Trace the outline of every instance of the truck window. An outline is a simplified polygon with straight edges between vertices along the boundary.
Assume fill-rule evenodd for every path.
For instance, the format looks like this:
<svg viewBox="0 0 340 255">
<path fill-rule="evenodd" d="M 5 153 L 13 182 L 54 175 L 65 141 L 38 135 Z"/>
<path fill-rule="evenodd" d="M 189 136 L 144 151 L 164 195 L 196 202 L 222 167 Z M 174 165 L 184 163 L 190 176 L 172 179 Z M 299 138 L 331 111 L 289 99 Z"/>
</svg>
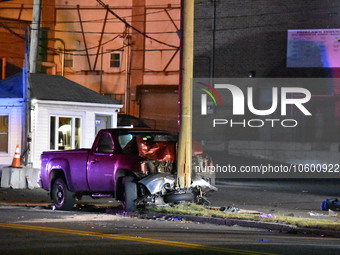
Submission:
<svg viewBox="0 0 340 255">
<path fill-rule="evenodd" d="M 134 136 L 131 134 L 126 134 L 124 135 L 120 135 L 118 138 L 121 148 L 124 149 L 127 144 L 132 140 Z"/>
<path fill-rule="evenodd" d="M 136 141 L 135 136 L 131 134 L 124 134 L 126 135 L 121 135 L 118 137 L 119 143 L 122 149 L 122 152 L 125 154 L 131 154 L 138 155 L 138 147 Z"/>
<path fill-rule="evenodd" d="M 95 151 L 98 153 L 101 153 L 112 154 L 114 150 L 114 145 L 111 134 L 107 133 L 102 133 L 99 140 L 98 144 Z"/>
<path fill-rule="evenodd" d="M 171 135 L 167 134 L 160 134 L 138 133 L 134 133 L 132 134 L 124 134 L 119 136 L 118 139 L 120 146 L 121 147 L 124 154 L 128 154 L 141 155 L 140 146 L 141 142 L 143 142 L 147 147 L 147 145 L 151 146 L 156 143 L 160 143 L 175 142 L 175 138 Z"/>
</svg>

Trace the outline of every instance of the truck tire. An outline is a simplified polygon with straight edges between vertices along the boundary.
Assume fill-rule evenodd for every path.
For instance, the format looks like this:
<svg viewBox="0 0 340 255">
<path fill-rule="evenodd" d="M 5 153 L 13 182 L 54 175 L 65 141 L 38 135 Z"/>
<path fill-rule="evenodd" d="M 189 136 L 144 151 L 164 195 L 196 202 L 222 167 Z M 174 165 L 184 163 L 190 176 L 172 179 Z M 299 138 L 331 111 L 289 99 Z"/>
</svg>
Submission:
<svg viewBox="0 0 340 255">
<path fill-rule="evenodd" d="M 191 202 L 194 200 L 194 194 L 191 192 L 185 192 L 177 193 L 179 192 L 175 192 L 173 193 L 165 194 L 163 197 L 164 202 L 167 203 L 174 203 Z"/>
<path fill-rule="evenodd" d="M 62 178 L 58 178 L 53 182 L 52 187 L 51 193 L 51 197 L 56 209 L 59 210 L 72 210 L 73 206 L 75 203 L 75 194 L 69 190 L 65 182 Z"/>
<path fill-rule="evenodd" d="M 137 207 L 135 201 L 137 198 L 137 184 L 133 182 L 134 178 L 130 176 L 124 176 L 122 180 L 124 187 L 124 198 L 122 202 L 123 205 L 123 209 L 128 212 L 133 212 L 137 210 Z"/>
</svg>

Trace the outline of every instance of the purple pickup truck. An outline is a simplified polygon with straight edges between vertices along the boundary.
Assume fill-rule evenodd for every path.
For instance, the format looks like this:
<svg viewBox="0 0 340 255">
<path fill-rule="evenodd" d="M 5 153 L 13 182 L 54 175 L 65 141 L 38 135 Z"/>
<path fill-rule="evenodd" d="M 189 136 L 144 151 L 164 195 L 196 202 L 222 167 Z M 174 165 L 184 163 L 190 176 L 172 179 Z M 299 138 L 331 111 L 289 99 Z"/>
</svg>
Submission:
<svg viewBox="0 0 340 255">
<path fill-rule="evenodd" d="M 166 192 L 170 200 L 174 198 L 169 191 L 174 190 L 175 182 L 174 178 L 176 138 L 165 131 L 141 128 L 137 129 L 124 128 L 101 130 L 96 137 L 91 149 L 82 149 L 63 151 L 51 151 L 43 152 L 41 156 L 41 171 L 40 176 L 42 188 L 49 191 L 51 199 L 57 209 L 66 210 L 71 210 L 76 202 L 84 195 L 89 195 L 95 198 L 107 196 L 111 196 L 121 201 L 126 211 L 135 211 L 138 202 L 155 199 L 155 195 L 164 195 Z M 192 194 L 175 194 L 182 199 L 192 198 Z"/>
<path fill-rule="evenodd" d="M 210 203 L 205 197 L 206 192 L 218 190 L 217 188 L 198 176 L 194 176 L 191 187 L 182 190 L 176 186 L 176 138 L 168 132 L 146 128 L 120 128 L 99 130 L 91 149 L 83 149 L 63 151 L 50 151 L 42 153 L 41 158 L 40 182 L 43 189 L 50 191 L 50 196 L 57 210 L 71 210 L 76 202 L 84 195 L 88 195 L 94 198 L 107 197 L 113 197 L 122 202 L 123 208 L 127 211 L 136 211 L 138 204 L 143 206 L 190 201 L 203 204 Z"/>
</svg>

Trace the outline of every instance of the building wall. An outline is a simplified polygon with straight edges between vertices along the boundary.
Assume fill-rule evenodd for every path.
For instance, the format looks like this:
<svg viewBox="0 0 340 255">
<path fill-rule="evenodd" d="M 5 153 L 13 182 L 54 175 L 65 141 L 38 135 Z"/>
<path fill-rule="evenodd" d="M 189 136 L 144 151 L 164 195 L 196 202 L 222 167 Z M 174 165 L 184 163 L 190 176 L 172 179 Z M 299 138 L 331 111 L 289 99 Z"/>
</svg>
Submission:
<svg viewBox="0 0 340 255">
<path fill-rule="evenodd" d="M 129 27 L 99 5 L 88 0 L 82 2 L 78 10 L 77 5 L 79 1 L 68 1 L 67 6 L 64 2 L 56 1 L 56 17 L 55 36 L 65 42 L 66 53 L 65 57 L 73 58 L 74 67 L 65 67 L 64 72 L 66 77 L 89 88 L 98 92 L 111 95 L 123 103 L 127 102 L 122 110 L 136 116 L 140 115 L 140 99 L 137 94 L 139 86 L 146 84 L 159 86 L 179 83 L 179 53 L 176 48 L 179 44 L 179 37 L 177 31 L 180 25 L 180 13 L 179 2 L 173 0 L 161 1 L 111 1 L 109 5 L 116 15 L 126 20 L 133 28 Z M 110 53 L 121 53 L 121 61 L 119 69 L 110 67 Z M 61 73 L 61 62 L 62 53 L 57 49 L 55 58 L 58 68 L 58 73 Z M 62 46 L 60 42 L 56 41 L 55 50 Z"/>
<path fill-rule="evenodd" d="M 295 165 L 304 164 L 335 164 L 339 162 L 339 143 L 335 142 L 331 143 L 309 143 L 287 142 L 271 142 L 271 143 L 260 141 L 230 141 L 227 145 L 228 152 L 233 155 L 270 160 L 278 162 L 288 162 Z"/>
<path fill-rule="evenodd" d="M 22 149 L 22 130 L 23 112 L 23 108 L 22 99 L 7 99 L 1 98 L 0 103 L 0 115 L 9 115 L 9 132 L 8 149 L 8 153 L 0 153 L 0 169 L 2 165 L 10 165 L 12 162 L 16 147 L 18 144 Z"/>
<path fill-rule="evenodd" d="M 215 0 L 209 1 L 195 0 L 195 52 L 194 77 L 241 78 L 247 78 L 250 71 L 258 78 L 307 77 L 339 77 L 339 68 L 287 68 L 287 33 L 289 29 L 328 29 L 340 27 L 339 10 L 340 6 L 339 2 L 331 0 L 317 0 L 313 1 L 295 0 L 280 1 L 276 0 L 247 0 L 241 1 L 233 0 L 223 1 Z M 232 154 L 241 155 L 246 162 L 247 158 L 258 158 L 285 162 L 304 163 L 319 162 L 317 163 L 336 162 L 339 157 L 338 137 L 339 123 L 339 102 L 337 84 L 327 92 L 326 86 L 321 88 L 325 97 L 314 95 L 308 107 L 312 113 L 312 117 L 298 118 L 301 125 L 291 131 L 276 129 L 276 134 L 265 128 L 253 129 L 235 129 L 220 128 L 209 134 L 204 130 L 204 125 L 211 122 L 215 115 L 207 115 L 193 122 L 193 126 L 199 126 L 203 129 L 193 129 L 194 136 L 206 140 L 210 150 L 220 150 L 225 152 L 223 157 L 228 159 L 228 153 Z M 231 99 L 222 107 L 217 107 L 216 112 L 231 117 Z M 199 114 L 200 104 L 196 104 L 193 109 Z"/>
<path fill-rule="evenodd" d="M 111 128 L 115 128 L 117 121 L 117 113 L 119 110 L 119 105 L 105 105 L 82 103 L 54 102 L 56 101 L 37 101 L 33 103 L 34 109 L 32 112 L 32 136 L 33 140 L 32 149 L 32 161 L 35 167 L 39 167 L 40 161 L 39 163 L 40 156 L 43 151 L 50 151 L 50 116 L 53 115 L 68 117 L 76 117 L 81 118 L 81 133 L 80 148 L 91 148 L 93 142 L 95 137 L 95 115 L 97 114 L 111 116 L 112 118 Z"/>
<path fill-rule="evenodd" d="M 140 117 L 140 99 L 137 94 L 138 86 L 146 85 L 179 85 L 179 53 L 178 49 L 180 41 L 178 33 L 180 25 L 180 0 L 165 0 L 157 1 L 153 0 L 137 1 L 130 0 L 124 1 L 115 0 L 107 2 L 114 13 L 138 29 L 139 32 L 129 27 L 106 10 L 95 1 L 89 0 L 80 1 L 74 0 L 65 1 L 57 0 L 42 1 L 41 27 L 49 29 L 47 45 L 40 50 L 43 55 L 48 46 L 48 56 L 38 56 L 47 62 L 54 62 L 57 74 L 62 74 L 69 79 L 95 91 L 111 96 L 124 104 L 123 111 Z M 16 2 L 1 3 L 0 17 L 32 21 L 32 1 L 21 0 Z M 115 68 L 110 67 L 110 53 L 121 53 L 120 68 Z M 50 67 L 46 67 L 46 72 L 50 74 L 54 71 L 49 63 Z M 74 64 L 70 67 L 66 67 L 72 58 Z"/>
<path fill-rule="evenodd" d="M 31 20 L 32 16 L 31 13 L 33 0 L 20 0 L 19 3 L 13 3 L 13 1 L 0 2 L 0 19 L 2 24 L 0 27 L 0 58 L 6 57 L 6 77 L 13 75 L 20 71 L 24 64 L 25 40 L 24 41 L 26 27 L 29 26 L 30 22 L 25 22 Z"/>
<path fill-rule="evenodd" d="M 338 71 L 334 69 L 330 70 L 322 68 L 286 68 L 287 29 L 316 29 L 339 28 L 340 22 L 338 10 L 340 6 L 337 1 L 329 0 L 317 0 L 313 1 L 293 0 L 282 1 L 278 0 L 261 0 L 255 1 L 251 0 L 239 1 L 234 0 L 222 1 L 211 1 L 195 0 L 195 77 L 210 77 L 213 71 L 215 77 L 248 77 L 248 71 L 256 71 L 256 77 L 324 77 Z M 216 2 L 215 21 L 214 27 L 214 2 Z M 215 44 L 213 37 L 215 32 Z"/>
<path fill-rule="evenodd" d="M 25 41 L 24 39 L 25 35 L 25 28 L 27 25 L 27 23 L 9 19 L 1 19 L 1 12 L 0 15 L 0 21 L 2 25 L 0 27 L 0 79 L 4 79 L 21 71 L 24 63 Z"/>
</svg>

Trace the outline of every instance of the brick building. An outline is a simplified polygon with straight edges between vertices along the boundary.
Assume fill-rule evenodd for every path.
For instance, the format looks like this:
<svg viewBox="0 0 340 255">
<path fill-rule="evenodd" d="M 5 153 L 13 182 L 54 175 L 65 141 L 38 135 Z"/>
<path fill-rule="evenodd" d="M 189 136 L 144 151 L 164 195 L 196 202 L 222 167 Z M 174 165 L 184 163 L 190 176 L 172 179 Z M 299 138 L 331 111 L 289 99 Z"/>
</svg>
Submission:
<svg viewBox="0 0 340 255">
<path fill-rule="evenodd" d="M 327 77 L 339 70 L 335 68 L 287 68 L 286 64 L 287 48 L 287 31 L 293 29 L 327 29 L 340 27 L 339 11 L 340 7 L 339 2 L 332 0 L 320 0 L 310 1 L 298 0 L 294 1 L 264 0 L 255 1 L 251 0 L 240 1 L 232 0 L 227 1 L 215 0 L 209 1 L 195 0 L 195 66 L 194 71 L 196 77 L 208 77 L 212 75 L 216 77 L 248 77 L 249 71 L 256 71 L 256 77 Z"/>
<path fill-rule="evenodd" d="M 174 0 L 161 1 L 157 0 L 98 1 L 88 0 L 81 1 L 73 0 L 64 1 L 58 0 L 43 0 L 41 4 L 40 35 L 37 72 L 61 75 L 88 88 L 117 100 L 124 105 L 122 112 L 143 118 L 151 127 L 177 132 L 179 68 L 179 48 L 180 40 L 178 33 L 180 26 L 180 1 Z M 8 58 L 8 63 L 15 58 L 20 58 L 14 63 L 18 69 L 23 67 L 24 53 L 24 25 L 18 33 L 17 27 L 22 24 L 30 25 L 32 18 L 33 0 L 10 1 L 0 1 L 0 18 L 7 22 L 0 21 L 0 32 L 4 31 L 9 35 L 10 41 L 1 41 L 0 48 L 0 58 Z M 9 43 L 16 41 L 20 49 L 15 51 L 16 43 L 10 51 Z"/>
<path fill-rule="evenodd" d="M 334 29 L 339 33 L 340 23 L 339 14 L 340 2 L 332 0 L 317 0 L 313 1 L 295 0 L 280 1 L 276 0 L 248 0 L 242 1 L 230 0 L 226 1 L 216 0 L 209 1 L 195 0 L 195 44 L 194 77 L 208 77 L 221 78 L 225 77 L 250 79 L 247 77 L 266 78 L 290 78 L 294 77 L 325 78 L 331 78 L 340 77 L 340 62 L 330 66 L 325 62 L 320 60 L 320 64 L 312 65 L 309 57 L 317 58 L 314 53 L 338 54 L 340 36 L 332 36 L 333 42 L 332 49 L 323 46 L 318 42 L 313 41 L 313 36 L 305 40 L 309 43 L 300 42 L 296 49 L 296 53 L 302 65 L 297 67 L 289 64 L 289 49 L 291 45 L 287 38 L 290 30 L 309 30 L 314 31 L 318 29 L 324 31 Z M 193 130 L 194 137 L 205 140 L 209 149 L 214 149 L 218 148 L 232 154 L 242 155 L 286 162 L 336 162 L 339 156 L 340 144 L 340 111 L 339 82 L 333 81 L 314 87 L 307 87 L 312 92 L 312 98 L 306 107 L 312 112 L 312 116 L 302 116 L 291 110 L 286 118 L 294 118 L 298 120 L 300 125 L 296 128 L 228 128 L 212 130 L 208 128 L 214 118 L 223 118 L 229 119 L 233 117 L 230 112 L 232 101 L 231 97 L 224 101 L 224 106 L 216 106 L 215 113 L 205 116 L 200 115 L 200 101 L 194 102 L 194 117 L 193 127 L 201 127 Z M 271 101 L 271 90 L 258 87 L 254 87 L 254 101 L 256 105 L 268 107 L 264 103 Z M 266 118 L 278 118 L 278 116 L 271 115 Z M 244 118 L 256 118 L 249 115 Z M 303 52 L 301 46 L 305 47 Z M 195 92 L 202 94 L 199 90 Z"/>
</svg>

